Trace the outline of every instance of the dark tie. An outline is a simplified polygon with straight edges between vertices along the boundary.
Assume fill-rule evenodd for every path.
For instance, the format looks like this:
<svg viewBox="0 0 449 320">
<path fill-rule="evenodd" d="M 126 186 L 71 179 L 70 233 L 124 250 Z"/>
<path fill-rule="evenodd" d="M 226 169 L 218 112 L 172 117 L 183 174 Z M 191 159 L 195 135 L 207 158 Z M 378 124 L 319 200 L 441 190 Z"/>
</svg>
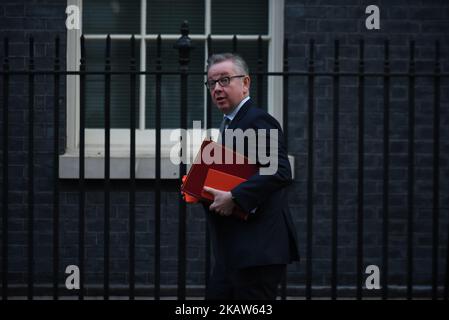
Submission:
<svg viewBox="0 0 449 320">
<path fill-rule="evenodd" d="M 224 117 L 219 129 L 219 134 L 218 141 L 223 141 L 224 135 L 225 128 L 226 130 L 228 126 L 231 121 L 226 115 L 225 117 Z"/>
</svg>

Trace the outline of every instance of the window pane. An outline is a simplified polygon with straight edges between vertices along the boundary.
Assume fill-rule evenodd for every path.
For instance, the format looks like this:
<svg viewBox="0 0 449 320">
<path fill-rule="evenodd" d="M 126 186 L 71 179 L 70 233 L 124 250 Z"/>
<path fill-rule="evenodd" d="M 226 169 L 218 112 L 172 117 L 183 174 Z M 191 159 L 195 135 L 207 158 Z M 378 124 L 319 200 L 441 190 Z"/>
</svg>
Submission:
<svg viewBox="0 0 449 320">
<path fill-rule="evenodd" d="M 189 29 L 191 34 L 197 33 L 204 34 L 204 14 L 205 10 L 204 5 L 204 0 L 185 0 L 181 1 L 177 0 L 148 0 L 147 7 L 147 33 L 152 34 L 180 34 L 180 28 L 183 21 L 186 20 L 189 22 Z"/>
<path fill-rule="evenodd" d="M 179 128 L 180 122 L 180 75 L 162 75 L 161 90 L 161 124 L 162 128 Z M 204 79 L 203 75 L 189 75 L 187 88 L 188 92 L 188 103 L 187 107 L 188 113 L 188 128 L 191 128 L 194 120 L 200 120 L 203 126 L 204 94 Z M 153 75 L 147 76 L 146 85 L 147 90 L 146 95 L 146 128 L 155 128 L 155 107 L 156 77 Z M 179 71 L 178 50 L 173 48 L 174 41 L 162 40 L 162 48 L 161 52 L 162 58 L 162 71 Z M 201 42 L 193 42 L 194 48 L 191 52 L 189 67 L 189 72 L 204 72 L 204 44 Z M 149 41 L 147 48 L 147 70 L 154 71 L 156 66 L 156 41 Z"/>
<path fill-rule="evenodd" d="M 130 75 L 111 75 L 111 128 L 130 128 Z M 88 75 L 86 78 L 86 128 L 104 128 L 105 79 L 104 75 Z M 96 71 L 104 71 L 106 40 L 86 40 L 86 64 L 87 70 Z M 111 64 L 112 70 L 129 70 L 130 60 L 130 41 L 122 40 L 111 41 Z M 136 87 L 136 126 L 138 126 L 138 121 L 139 105 L 138 107 L 139 96 L 138 91 L 139 81 L 137 76 Z M 137 69 L 139 63 L 138 56 L 136 57 Z M 137 43 L 136 45 L 136 55 L 139 52 Z"/>
<path fill-rule="evenodd" d="M 89 1 L 83 1 L 83 34 L 133 34 L 140 33 L 140 0 L 91 0 Z"/>
<path fill-rule="evenodd" d="M 235 53 L 239 54 L 247 62 L 249 69 L 251 79 L 250 92 L 250 96 L 257 106 L 267 111 L 267 93 L 268 87 L 267 76 L 263 76 L 262 85 L 262 104 L 258 106 L 258 78 L 256 73 L 258 70 L 258 41 L 238 41 Z M 216 53 L 233 52 L 233 45 L 232 40 L 226 41 L 220 41 L 212 41 L 212 53 Z M 267 73 L 268 67 L 268 42 L 264 41 L 262 43 L 262 71 Z M 212 127 L 219 127 L 222 120 L 223 115 L 216 110 L 214 110 L 212 114 Z M 217 107 L 213 106 L 212 105 L 213 110 Z"/>
<path fill-rule="evenodd" d="M 268 34 L 268 0 L 228 0 L 224 1 L 218 0 L 212 0 L 211 8 L 212 16 L 212 34 Z"/>
</svg>

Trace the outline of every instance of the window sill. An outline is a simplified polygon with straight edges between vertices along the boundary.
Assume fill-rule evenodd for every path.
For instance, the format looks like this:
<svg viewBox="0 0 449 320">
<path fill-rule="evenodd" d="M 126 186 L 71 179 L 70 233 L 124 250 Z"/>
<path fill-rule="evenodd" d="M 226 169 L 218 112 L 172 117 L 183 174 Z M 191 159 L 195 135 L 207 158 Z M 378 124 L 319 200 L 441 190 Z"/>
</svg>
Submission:
<svg viewBox="0 0 449 320">
<path fill-rule="evenodd" d="M 79 155 L 74 155 L 66 154 L 59 157 L 59 179 L 79 179 Z M 110 179 L 129 179 L 130 175 L 130 161 L 129 157 L 125 157 L 111 156 L 110 161 Z M 104 179 L 104 167 L 105 161 L 103 156 L 85 156 L 85 179 Z M 155 157 L 147 156 L 149 157 L 139 156 L 136 159 L 136 179 L 155 179 L 155 172 L 156 162 Z M 161 157 L 161 179 L 175 179 L 179 178 L 179 165 L 176 165 L 171 162 L 169 157 Z"/>
<path fill-rule="evenodd" d="M 64 154 L 59 157 L 59 179 L 79 179 L 79 158 L 78 154 Z M 86 154 L 85 159 L 85 179 L 104 179 L 104 157 L 101 153 L 96 155 L 90 154 Z M 129 156 L 112 155 L 110 159 L 110 179 L 129 179 L 130 175 L 130 171 L 129 167 L 130 163 Z M 156 161 L 155 156 L 147 155 L 149 156 L 136 156 L 136 179 L 155 179 L 155 173 Z M 172 163 L 168 154 L 162 154 L 161 159 L 161 179 L 179 179 L 179 165 Z M 289 154 L 289 159 L 294 179 L 294 157 Z M 191 167 L 189 163 L 187 170 Z"/>
</svg>

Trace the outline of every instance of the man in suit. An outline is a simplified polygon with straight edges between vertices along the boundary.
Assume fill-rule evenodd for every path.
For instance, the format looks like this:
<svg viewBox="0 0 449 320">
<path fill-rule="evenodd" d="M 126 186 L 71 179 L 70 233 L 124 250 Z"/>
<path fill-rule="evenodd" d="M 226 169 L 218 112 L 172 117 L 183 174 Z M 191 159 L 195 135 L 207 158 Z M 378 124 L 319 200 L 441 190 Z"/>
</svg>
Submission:
<svg viewBox="0 0 449 320">
<path fill-rule="evenodd" d="M 263 110 L 254 106 L 249 96 L 250 80 L 247 64 L 240 56 L 228 53 L 212 55 L 208 61 L 207 86 L 210 92 L 213 102 L 224 115 L 220 134 L 235 129 L 249 130 L 274 129 L 278 132 L 276 144 L 277 171 L 271 175 L 256 174 L 230 191 L 226 192 L 206 187 L 205 190 L 214 196 L 214 202 L 209 206 L 205 205 L 210 233 L 214 260 L 214 265 L 206 296 L 208 300 L 227 299 L 247 299 L 251 300 L 276 299 L 278 286 L 285 274 L 287 264 L 299 259 L 296 234 L 293 222 L 288 209 L 287 192 L 286 188 L 292 181 L 291 171 L 281 127 L 276 119 Z M 245 220 L 237 219 L 232 213 L 236 206 L 250 216 Z M 246 145 L 245 152 L 254 145 Z"/>
</svg>

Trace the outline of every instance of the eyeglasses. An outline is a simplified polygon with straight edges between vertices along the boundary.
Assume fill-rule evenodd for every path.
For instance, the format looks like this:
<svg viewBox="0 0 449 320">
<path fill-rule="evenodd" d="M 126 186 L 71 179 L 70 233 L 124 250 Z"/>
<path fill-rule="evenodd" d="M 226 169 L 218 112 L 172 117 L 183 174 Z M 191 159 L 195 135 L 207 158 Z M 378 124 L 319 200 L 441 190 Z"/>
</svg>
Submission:
<svg viewBox="0 0 449 320">
<path fill-rule="evenodd" d="M 229 76 L 223 77 L 217 80 L 209 80 L 205 82 L 206 87 L 210 90 L 214 88 L 217 82 L 223 87 L 227 87 L 230 83 L 231 79 L 245 77 L 245 75 L 237 75 L 233 76 Z"/>
</svg>

